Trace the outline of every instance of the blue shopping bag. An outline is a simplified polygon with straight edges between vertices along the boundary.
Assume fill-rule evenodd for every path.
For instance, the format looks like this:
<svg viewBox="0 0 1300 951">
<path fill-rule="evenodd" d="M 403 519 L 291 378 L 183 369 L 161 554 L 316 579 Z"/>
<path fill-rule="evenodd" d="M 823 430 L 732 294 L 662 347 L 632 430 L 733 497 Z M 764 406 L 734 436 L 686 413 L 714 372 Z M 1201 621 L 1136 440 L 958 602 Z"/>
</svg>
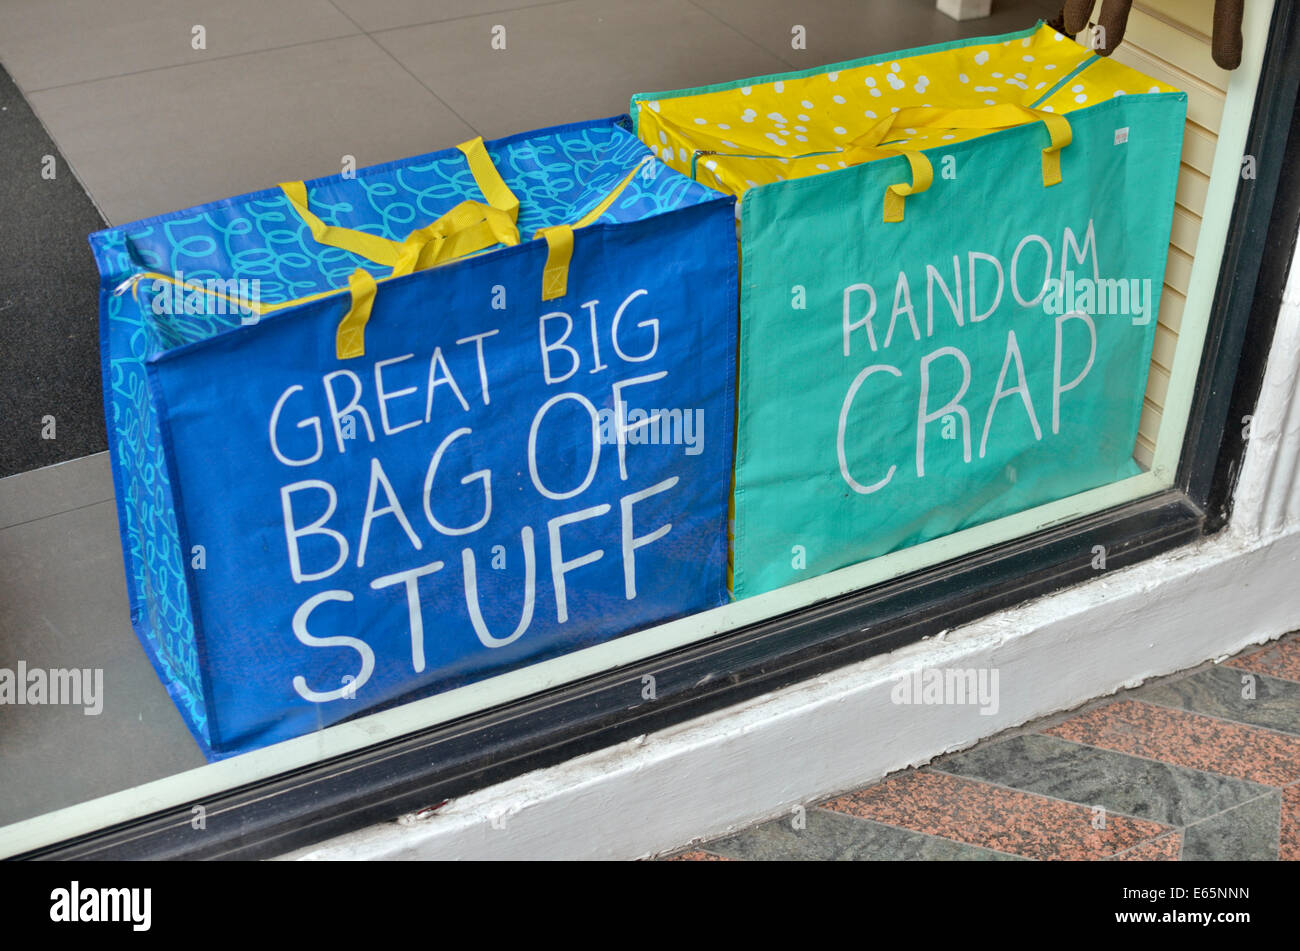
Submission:
<svg viewBox="0 0 1300 951">
<path fill-rule="evenodd" d="M 725 602 L 726 522 L 732 456 L 737 287 L 733 202 L 661 165 L 617 119 L 559 127 L 362 170 L 354 177 L 296 183 L 96 233 L 90 237 L 101 272 L 101 333 L 107 420 L 132 616 L 138 635 L 204 752 L 212 759 L 287 739 L 376 708 L 440 692 Z"/>
</svg>

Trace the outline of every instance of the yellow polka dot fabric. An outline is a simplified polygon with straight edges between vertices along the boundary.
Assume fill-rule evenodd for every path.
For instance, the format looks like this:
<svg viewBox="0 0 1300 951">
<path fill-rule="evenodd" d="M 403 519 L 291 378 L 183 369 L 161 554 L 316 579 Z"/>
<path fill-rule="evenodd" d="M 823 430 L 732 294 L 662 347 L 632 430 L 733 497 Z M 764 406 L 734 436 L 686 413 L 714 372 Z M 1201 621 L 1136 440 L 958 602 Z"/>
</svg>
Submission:
<svg viewBox="0 0 1300 951">
<path fill-rule="evenodd" d="M 1064 114 L 1117 95 L 1178 91 L 1131 68 L 1097 55 L 1043 24 L 1016 34 L 854 61 L 818 70 L 691 90 L 635 96 L 632 105 L 639 136 L 668 165 L 722 191 L 740 196 L 751 187 L 845 168 L 851 161 L 842 152 L 880 118 L 908 107 L 974 108 L 1010 103 Z M 991 129 L 903 129 L 889 137 L 889 142 L 926 149 L 987 134 Z"/>
</svg>

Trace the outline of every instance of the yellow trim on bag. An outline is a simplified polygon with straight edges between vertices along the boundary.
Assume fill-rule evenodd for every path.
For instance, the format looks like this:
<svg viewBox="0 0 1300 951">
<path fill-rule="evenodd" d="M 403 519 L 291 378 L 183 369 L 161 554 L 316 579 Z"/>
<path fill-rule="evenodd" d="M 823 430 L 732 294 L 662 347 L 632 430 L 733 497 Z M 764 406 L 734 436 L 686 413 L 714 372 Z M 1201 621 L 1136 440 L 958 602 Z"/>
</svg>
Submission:
<svg viewBox="0 0 1300 951">
<path fill-rule="evenodd" d="M 858 145 L 845 152 L 846 162 L 853 165 L 884 158 L 900 156 L 906 157 L 911 173 L 911 182 L 901 182 L 890 185 L 885 189 L 882 220 L 887 224 L 904 221 L 905 197 L 926 191 L 933 182 L 933 167 L 927 156 L 911 146 L 895 145 L 887 147 Z"/>
<path fill-rule="evenodd" d="M 979 39 L 972 45 L 911 50 L 810 71 L 754 78 L 697 89 L 636 96 L 637 136 L 673 168 L 739 198 L 752 188 L 835 171 L 845 166 L 843 151 L 851 141 L 892 110 L 928 106 L 975 109 L 1002 101 L 1067 116 L 1124 92 L 1142 97 L 1144 91 L 1172 91 L 1172 87 L 1074 44 L 1043 25 L 1012 37 Z M 926 151 L 935 162 L 935 149 L 977 139 L 997 129 L 941 130 L 922 128 L 901 145 Z M 879 190 L 906 177 L 900 161 L 889 168 L 899 176 L 879 181 Z M 1048 180 L 1055 178 L 1048 153 Z M 699 176 L 691 174 L 699 155 Z"/>
<path fill-rule="evenodd" d="M 1072 129 L 1066 116 L 1050 113 L 1044 113 L 1037 110 L 1050 135 L 1050 146 L 1042 150 L 1042 174 L 1045 187 L 1059 184 L 1062 180 L 1060 163 L 1061 151 L 1072 142 Z"/>
<path fill-rule="evenodd" d="M 880 119 L 868 131 L 851 142 L 845 157 L 854 156 L 858 161 L 869 160 L 860 157 L 894 138 L 902 138 L 896 130 L 925 128 L 935 130 L 957 129 L 999 130 L 1041 121 L 1049 133 L 1049 145 L 1042 150 L 1042 179 L 1045 187 L 1061 183 L 1060 151 L 1072 142 L 1072 131 L 1069 121 L 1064 115 L 1010 103 L 974 108 L 912 107 L 901 109 Z"/>
<path fill-rule="evenodd" d="M 567 293 L 567 283 L 569 267 L 572 256 L 574 240 L 574 226 L 564 224 L 540 229 L 537 234 L 547 242 L 548 252 L 546 264 L 543 272 L 542 293 L 542 301 L 549 301 L 564 297 Z"/>
<path fill-rule="evenodd" d="M 593 223 L 603 215 L 646 164 L 655 160 L 647 156 L 625 175 L 623 179 L 594 207 L 571 225 L 566 224 L 539 229 L 533 237 L 546 239 L 548 246 L 548 255 L 543 274 L 542 301 L 549 301 L 566 296 L 568 274 L 573 248 L 573 231 Z"/>
<path fill-rule="evenodd" d="M 933 182 L 933 166 L 911 145 L 885 145 L 892 139 L 903 138 L 896 133 L 901 129 L 1001 129 L 1042 121 L 1049 134 L 1049 146 L 1042 150 L 1042 179 L 1045 187 L 1061 182 L 1060 151 L 1072 142 L 1072 131 L 1068 120 L 1062 115 L 1009 103 L 980 108 L 910 107 L 889 114 L 878 121 L 865 133 L 853 140 L 844 153 L 846 161 L 853 164 L 899 154 L 907 157 L 912 173 L 912 184 L 898 183 L 889 186 L 885 192 L 883 219 L 887 224 L 904 221 L 904 196 L 925 191 Z"/>
<path fill-rule="evenodd" d="M 481 136 L 456 146 L 465 156 L 474 179 L 490 205 L 507 213 L 512 221 L 517 221 L 519 206 L 519 200 L 509 188 L 492 161 Z"/>
<path fill-rule="evenodd" d="M 516 223 L 519 204 L 516 198 L 511 209 L 467 199 L 426 227 L 412 231 L 402 243 L 350 229 L 319 225 L 333 242 L 350 241 L 358 234 L 387 246 L 365 244 L 378 258 L 356 250 L 362 243 L 353 242 L 353 248 L 340 243 L 331 243 L 392 268 L 391 274 L 378 279 L 360 267 L 349 276 L 348 288 L 337 288 L 269 305 L 238 299 L 199 284 L 190 284 L 156 271 L 137 272 L 116 289 L 119 294 L 129 284 L 137 301 L 139 280 L 150 278 L 216 297 L 261 316 L 283 309 L 346 292 L 350 295 L 349 305 L 336 330 L 336 354 L 341 361 L 364 355 L 364 335 L 379 283 L 486 251 L 497 244 L 517 245 L 520 239 Z M 568 271 L 572 256 L 574 230 L 594 223 L 614 202 L 651 158 L 645 157 L 598 204 L 571 225 L 564 224 L 541 229 L 534 236 L 548 241 L 548 258 L 543 274 L 543 300 L 553 300 L 566 295 Z M 491 201 L 509 203 L 505 196 L 515 197 L 492 167 L 501 188 L 497 189 L 481 169 L 473 169 L 480 157 L 491 163 L 481 139 L 458 146 L 469 160 L 481 190 Z M 306 199 L 305 186 L 300 182 L 280 186 L 294 202 L 293 185 L 304 186 L 300 196 L 305 210 Z M 311 228 L 309 216 L 321 221 L 308 211 L 299 210 Z"/>
<path fill-rule="evenodd" d="M 376 278 L 358 267 L 349 277 L 347 292 L 351 295 L 349 306 L 336 331 L 336 354 L 340 360 L 364 355 L 364 329 L 369 319 L 377 286 Z M 237 310 L 247 309 L 261 317 L 279 310 L 321 299 L 342 293 L 342 288 L 324 291 L 274 304 L 266 305 L 251 301 L 238 299 L 198 284 L 190 284 L 158 272 L 139 272 L 118 288 L 119 293 L 128 283 L 132 286 L 133 298 L 138 301 L 138 284 L 142 279 L 153 278 L 192 291 L 197 291 L 229 302 Z"/>
<path fill-rule="evenodd" d="M 115 293 L 120 293 L 127 285 L 131 286 L 134 299 L 138 300 L 138 285 L 141 280 L 147 278 L 163 281 L 190 291 L 195 291 L 219 298 L 230 303 L 235 310 L 246 309 L 262 317 L 278 310 L 324 298 L 339 293 L 339 289 L 328 290 L 274 304 L 262 304 L 252 301 L 233 297 L 199 284 L 193 284 L 178 280 L 171 276 L 158 272 L 146 271 L 136 273 L 116 289 Z"/>
<path fill-rule="evenodd" d="M 933 168 L 927 157 L 918 152 L 904 150 L 902 153 L 909 163 L 912 175 L 912 183 L 896 183 L 887 188 L 884 198 L 883 221 L 887 223 L 900 222 L 904 220 L 904 200 L 906 196 L 926 191 L 933 182 Z"/>
<path fill-rule="evenodd" d="M 492 220 L 491 233 L 500 241 L 502 235 L 510 233 L 506 220 L 512 227 L 517 220 L 519 201 L 503 180 L 492 162 L 481 136 L 457 146 L 466 159 L 476 183 L 487 200 L 487 205 L 474 201 L 464 201 L 426 228 L 414 230 L 404 241 L 399 242 L 366 232 L 327 224 L 310 210 L 305 183 L 301 181 L 280 183 L 280 187 L 296 212 L 308 226 L 317 243 L 346 250 L 379 264 L 401 270 L 396 273 L 409 273 L 411 269 L 420 269 L 411 261 L 412 253 L 419 259 L 428 240 L 440 235 L 445 238 L 457 223 L 464 222 L 462 228 L 478 222 L 474 215 L 477 210 L 489 207 L 499 212 L 499 220 Z M 515 229 L 515 243 L 519 240 Z"/>
<path fill-rule="evenodd" d="M 281 186 L 319 242 L 345 249 L 391 268 L 388 279 L 437 266 L 500 244 L 516 245 L 520 240 L 515 218 L 519 207 L 516 199 L 512 209 L 504 209 L 469 200 L 462 202 L 427 226 L 413 231 L 400 243 L 350 229 L 327 227 L 303 205 L 294 199 L 303 183 L 297 182 Z M 353 299 L 337 330 L 337 350 L 341 359 L 364 355 L 363 331 L 373 302 L 373 278 L 359 267 L 349 280 Z M 358 297 L 357 287 L 369 290 L 369 297 Z M 324 295 L 318 294 L 290 302 L 299 303 Z M 492 190 L 501 201 L 501 194 L 488 183 L 485 193 Z M 365 274 L 370 285 L 358 279 L 357 274 Z M 506 194 L 513 196 L 501 182 Z M 374 240 L 361 242 L 360 237 Z M 305 200 L 305 188 L 300 197 Z"/>
<path fill-rule="evenodd" d="M 346 250 L 391 269 L 390 278 L 434 267 L 499 244 L 516 245 L 520 241 L 517 225 L 519 201 L 497 170 L 480 136 L 458 145 L 487 204 L 471 200 L 462 202 L 430 224 L 412 231 L 401 243 L 369 233 L 326 224 L 311 211 L 304 181 L 281 183 L 280 187 L 291 205 L 308 226 L 316 242 Z M 375 278 L 360 268 L 349 279 L 352 302 L 339 325 L 336 344 L 340 359 L 364 355 L 363 331 L 373 302 Z M 318 294 L 283 304 L 300 303 L 325 295 Z"/>
<path fill-rule="evenodd" d="M 517 212 L 517 201 L 512 211 L 470 200 L 463 201 L 429 225 L 411 232 L 401 243 L 356 230 L 326 225 L 307 208 L 305 189 L 302 182 L 290 182 L 280 186 L 319 243 L 349 251 L 383 266 L 391 267 L 393 277 L 430 267 L 498 243 L 510 245 L 520 243 L 514 216 Z"/>
<path fill-rule="evenodd" d="M 342 321 L 339 323 L 336 334 L 336 355 L 339 360 L 346 360 L 364 355 L 364 329 L 369 320 L 377 287 L 376 279 L 363 269 L 357 268 L 349 278 L 350 306 Z"/>
<path fill-rule="evenodd" d="M 394 277 L 437 266 L 498 244 L 517 245 L 520 240 L 515 220 L 504 210 L 472 201 L 464 201 L 426 227 L 411 232 L 400 247 L 398 260 L 389 276 Z"/>
<path fill-rule="evenodd" d="M 344 227 L 327 225 L 309 209 L 306 189 L 304 181 L 282 182 L 279 186 L 300 218 L 306 223 L 317 243 L 346 250 L 384 266 L 394 266 L 399 260 L 399 243 L 380 236 Z"/>
<path fill-rule="evenodd" d="M 644 168 L 648 162 L 654 161 L 651 157 L 646 157 L 632 169 L 625 176 L 606 196 L 599 204 L 573 223 L 573 228 L 579 228 L 587 226 L 593 223 L 606 211 L 633 180 L 636 174 Z"/>
<path fill-rule="evenodd" d="M 120 295 L 129 284 L 133 297 L 138 303 L 138 283 L 145 278 L 163 281 L 176 286 L 217 297 L 232 304 L 237 309 L 248 309 L 259 315 L 269 312 L 269 308 L 250 301 L 241 300 L 211 289 L 177 280 L 173 277 L 159 272 L 147 271 L 134 274 L 115 289 L 115 296 Z"/>
</svg>

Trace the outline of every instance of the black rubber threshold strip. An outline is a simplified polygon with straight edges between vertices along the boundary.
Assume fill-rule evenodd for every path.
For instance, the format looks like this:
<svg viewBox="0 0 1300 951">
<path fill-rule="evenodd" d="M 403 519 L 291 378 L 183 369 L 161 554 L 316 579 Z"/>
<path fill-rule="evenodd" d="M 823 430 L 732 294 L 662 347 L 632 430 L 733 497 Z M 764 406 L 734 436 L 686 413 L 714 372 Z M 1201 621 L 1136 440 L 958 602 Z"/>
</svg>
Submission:
<svg viewBox="0 0 1300 951">
<path fill-rule="evenodd" d="M 107 225 L 8 73 L 0 65 L 0 478 L 106 450 L 98 350 L 98 276 L 87 240 L 88 234 Z"/>
</svg>

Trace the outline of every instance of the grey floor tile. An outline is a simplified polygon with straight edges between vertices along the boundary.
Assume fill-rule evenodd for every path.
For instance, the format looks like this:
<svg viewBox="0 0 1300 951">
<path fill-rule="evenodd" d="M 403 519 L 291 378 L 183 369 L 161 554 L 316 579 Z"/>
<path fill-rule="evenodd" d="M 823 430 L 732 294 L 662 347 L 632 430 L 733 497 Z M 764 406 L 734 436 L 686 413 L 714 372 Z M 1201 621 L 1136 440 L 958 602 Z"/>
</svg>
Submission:
<svg viewBox="0 0 1300 951">
<path fill-rule="evenodd" d="M 80 705 L 0 705 L 0 764 L 4 793 L 0 798 L 0 824 L 22 819 L 204 764 L 204 759 L 154 672 L 130 627 L 114 503 L 103 503 L 0 530 L 0 668 L 17 672 L 20 661 L 30 669 L 72 668 L 102 670 L 102 713 L 87 716 Z"/>
<path fill-rule="evenodd" d="M 188 63 L 356 33 L 358 28 L 328 0 L 222 0 L 221 4 L 205 0 L 112 0 L 20 0 L 0 4 L 0 57 L 20 87 L 29 93 L 38 89 Z M 206 49 L 193 49 L 193 27 L 204 26 Z"/>
<path fill-rule="evenodd" d="M 456 111 L 484 135 L 494 137 L 548 125 L 626 112 L 632 94 L 715 82 L 783 69 L 784 63 L 686 0 L 672 0 L 651 4 L 630 0 L 571 0 L 567 2 L 516 11 L 506 18 L 496 14 L 375 34 L 377 39 Z M 491 49 L 491 29 L 496 24 L 506 25 L 506 49 Z"/>
<path fill-rule="evenodd" d="M 997 0 L 992 17 L 959 22 L 937 11 L 934 3 L 923 0 L 826 0 L 815 4 L 791 3 L 786 0 L 695 0 L 696 4 L 743 33 L 793 67 L 804 68 L 969 37 L 1010 32 L 1032 26 L 1036 20 L 1052 18 L 1061 8 L 1061 0 Z M 802 25 L 806 32 L 806 49 L 792 49 L 793 26 Z"/>
<path fill-rule="evenodd" d="M 706 850 L 728 858 L 746 860 L 795 860 L 828 861 L 902 860 L 949 861 L 1021 860 L 1017 857 L 875 822 L 809 808 L 805 814 L 806 828 L 795 830 L 790 818 L 777 819 L 702 846 Z"/>
<path fill-rule="evenodd" d="M 115 496 L 107 452 L 103 452 L 64 463 L 0 479 L 0 529 L 111 499 Z"/>
<path fill-rule="evenodd" d="M 336 6 L 368 32 L 493 13 L 506 13 L 530 6 L 541 6 L 563 0 L 334 0 Z M 509 18 L 499 17 L 500 22 L 508 24 Z"/>
<path fill-rule="evenodd" d="M 1155 684 L 1135 691 L 1131 698 L 1294 734 L 1300 734 L 1300 683 L 1273 678 L 1236 668 L 1219 665 L 1182 679 Z M 1253 689 L 1253 696 L 1246 695 Z"/>
<path fill-rule="evenodd" d="M 1279 832 L 1280 793 L 1275 791 L 1261 798 L 1190 826 L 1185 830 L 1182 851 L 1182 861 L 1223 861 L 1234 860 L 1263 861 L 1276 860 L 1278 856 Z"/>
<path fill-rule="evenodd" d="M 1268 789 L 1253 783 L 1086 746 L 1050 736 L 1027 734 L 977 747 L 932 764 L 936 770 L 1091 806 L 1102 806 L 1112 812 L 1181 827 L 1267 793 Z"/>
<path fill-rule="evenodd" d="M 294 180 L 339 173 L 343 155 L 353 155 L 360 167 L 451 146 L 475 133 L 367 36 L 355 36 L 49 90 L 31 95 L 33 106 L 110 222 L 117 224 Z"/>
</svg>

